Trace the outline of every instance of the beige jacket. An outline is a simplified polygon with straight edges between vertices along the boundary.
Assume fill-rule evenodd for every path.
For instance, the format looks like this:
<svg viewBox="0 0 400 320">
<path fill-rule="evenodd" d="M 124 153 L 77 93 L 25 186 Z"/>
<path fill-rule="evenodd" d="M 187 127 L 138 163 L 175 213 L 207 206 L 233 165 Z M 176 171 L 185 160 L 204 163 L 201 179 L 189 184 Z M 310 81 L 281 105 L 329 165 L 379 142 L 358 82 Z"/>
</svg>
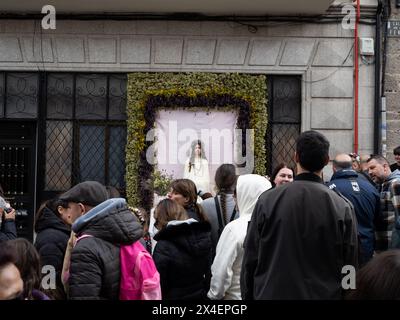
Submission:
<svg viewBox="0 0 400 320">
<path fill-rule="evenodd" d="M 64 289 L 68 297 L 68 292 L 69 286 L 68 288 L 69 273 L 71 256 L 72 250 L 74 246 L 76 241 L 76 237 L 75 233 L 71 230 L 71 235 L 69 240 L 67 246 L 64 259 L 61 277 L 61 280 L 64 287 Z"/>
</svg>

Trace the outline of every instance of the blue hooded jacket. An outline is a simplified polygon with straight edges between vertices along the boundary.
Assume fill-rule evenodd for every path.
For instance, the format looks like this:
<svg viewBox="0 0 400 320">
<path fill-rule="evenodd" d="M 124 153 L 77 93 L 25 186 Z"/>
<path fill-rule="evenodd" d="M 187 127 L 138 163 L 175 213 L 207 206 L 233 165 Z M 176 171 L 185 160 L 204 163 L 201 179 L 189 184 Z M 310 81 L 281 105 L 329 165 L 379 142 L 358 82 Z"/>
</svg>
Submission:
<svg viewBox="0 0 400 320">
<path fill-rule="evenodd" d="M 375 222 L 380 213 L 380 196 L 377 190 L 368 182 L 364 179 L 360 177 L 356 171 L 349 169 L 345 169 L 335 172 L 327 186 L 331 189 L 336 189 L 352 203 L 354 207 L 357 219 L 358 234 L 359 236 L 361 247 L 361 263 L 363 264 L 371 259 L 374 251 L 375 239 L 374 235 L 375 227 Z"/>
</svg>

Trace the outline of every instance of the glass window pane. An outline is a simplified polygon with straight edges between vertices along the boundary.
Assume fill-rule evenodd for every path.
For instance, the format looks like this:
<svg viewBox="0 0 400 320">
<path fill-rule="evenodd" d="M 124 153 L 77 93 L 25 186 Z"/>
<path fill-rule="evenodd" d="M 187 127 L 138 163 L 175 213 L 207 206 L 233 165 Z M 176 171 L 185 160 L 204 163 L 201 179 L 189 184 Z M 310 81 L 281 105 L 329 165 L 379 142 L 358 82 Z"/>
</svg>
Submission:
<svg viewBox="0 0 400 320">
<path fill-rule="evenodd" d="M 107 75 L 90 74 L 88 75 L 78 75 L 76 79 L 76 119 L 106 119 L 107 95 Z"/>
<path fill-rule="evenodd" d="M 38 85 L 39 75 L 32 73 L 8 73 L 7 76 L 6 101 L 6 116 L 9 118 L 37 118 L 38 102 Z"/>
<path fill-rule="evenodd" d="M 105 184 L 105 126 L 97 126 L 81 125 L 79 129 L 79 165 L 80 181 L 94 180 L 99 182 Z"/>
<path fill-rule="evenodd" d="M 274 78 L 273 85 L 272 118 L 273 122 L 286 122 L 294 123 L 292 122 L 300 123 L 301 115 L 301 85 L 300 78 L 291 76 L 278 76 Z"/>
<path fill-rule="evenodd" d="M 126 75 L 110 75 L 109 86 L 109 120 L 127 120 L 126 109 L 127 98 L 126 91 L 127 79 Z"/>
<path fill-rule="evenodd" d="M 48 79 L 47 86 L 47 118 L 52 119 L 71 119 L 73 114 L 73 74 L 50 74 L 47 79 Z"/>
<path fill-rule="evenodd" d="M 272 124 L 272 151 L 273 149 L 272 158 L 272 170 L 281 163 L 284 162 L 293 168 L 296 168 L 294 157 L 295 152 L 296 148 L 296 141 L 299 135 L 300 131 L 300 125 L 284 124 Z"/>
<path fill-rule="evenodd" d="M 72 122 L 66 121 L 47 121 L 46 130 L 46 165 L 45 186 L 45 190 L 52 191 L 66 190 L 71 187 L 72 165 L 73 127 Z"/>
<path fill-rule="evenodd" d="M 120 127 L 110 127 L 110 133 L 109 156 L 109 184 L 118 188 L 125 188 L 125 157 L 126 135 L 126 127 L 118 126 Z"/>
</svg>

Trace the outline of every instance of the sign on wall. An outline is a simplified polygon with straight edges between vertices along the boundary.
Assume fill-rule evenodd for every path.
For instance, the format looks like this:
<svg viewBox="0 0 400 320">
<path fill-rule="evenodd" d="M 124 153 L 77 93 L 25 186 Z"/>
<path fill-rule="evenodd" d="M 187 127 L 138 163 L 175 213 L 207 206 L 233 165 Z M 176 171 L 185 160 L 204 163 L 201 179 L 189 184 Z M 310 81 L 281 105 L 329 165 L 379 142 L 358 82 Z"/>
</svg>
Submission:
<svg viewBox="0 0 400 320">
<path fill-rule="evenodd" d="M 389 20 L 387 23 L 387 36 L 390 37 L 400 37 L 400 20 Z"/>
</svg>

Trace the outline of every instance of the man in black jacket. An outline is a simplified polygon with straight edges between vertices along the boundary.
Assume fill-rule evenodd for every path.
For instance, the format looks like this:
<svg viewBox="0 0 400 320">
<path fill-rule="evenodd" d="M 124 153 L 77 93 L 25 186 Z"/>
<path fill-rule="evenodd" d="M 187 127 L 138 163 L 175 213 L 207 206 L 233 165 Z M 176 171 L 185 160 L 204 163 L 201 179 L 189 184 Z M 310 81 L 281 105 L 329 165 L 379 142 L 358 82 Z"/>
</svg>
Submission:
<svg viewBox="0 0 400 320">
<path fill-rule="evenodd" d="M 258 200 L 252 216 L 244 245 L 244 254 L 241 273 L 241 291 L 243 299 L 340 299 L 342 295 L 342 270 L 345 265 L 357 266 L 357 237 L 356 222 L 352 205 L 339 195 L 325 186 L 321 178 L 322 169 L 329 161 L 329 142 L 323 135 L 315 131 L 308 131 L 301 134 L 297 141 L 295 157 L 297 165 L 297 175 L 294 182 L 264 192 Z"/>
<path fill-rule="evenodd" d="M 77 185 L 62 195 L 59 199 L 68 202 L 67 213 L 71 216 L 73 224 L 72 229 L 76 234 L 78 240 L 73 249 L 71 256 L 69 284 L 69 299 L 87 299 L 96 300 L 100 299 L 117 300 L 119 296 L 120 276 L 120 263 L 119 248 L 120 244 L 130 244 L 141 238 L 143 230 L 141 225 L 133 214 L 128 208 L 124 199 L 120 198 L 108 199 L 107 189 L 97 181 L 87 181 Z"/>
</svg>

